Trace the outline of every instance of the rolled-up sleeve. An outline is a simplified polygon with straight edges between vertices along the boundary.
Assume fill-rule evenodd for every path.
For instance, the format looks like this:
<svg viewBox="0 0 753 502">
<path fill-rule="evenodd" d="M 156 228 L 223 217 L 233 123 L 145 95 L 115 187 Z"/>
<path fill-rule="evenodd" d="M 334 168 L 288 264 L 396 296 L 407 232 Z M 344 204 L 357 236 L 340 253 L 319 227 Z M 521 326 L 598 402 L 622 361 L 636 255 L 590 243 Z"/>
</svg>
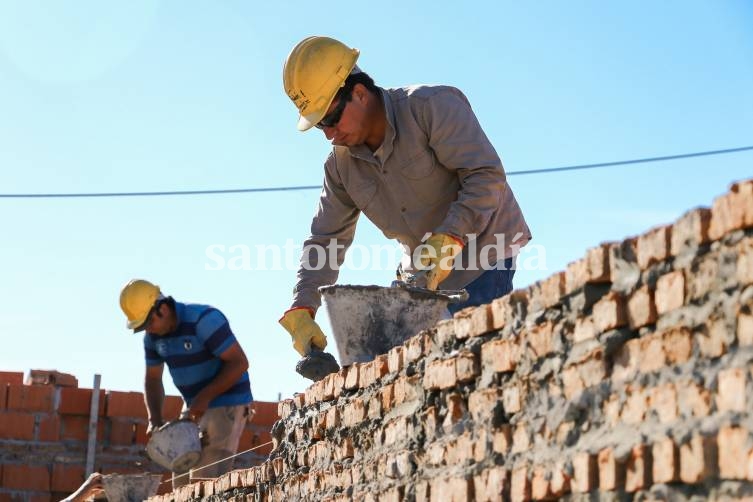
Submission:
<svg viewBox="0 0 753 502">
<path fill-rule="evenodd" d="M 321 194 L 311 226 L 311 234 L 304 243 L 291 308 L 300 307 L 309 307 L 316 309 L 322 304 L 318 288 L 336 282 L 346 251 L 353 241 L 356 225 L 360 212 L 346 191 L 337 172 L 335 155 L 331 154 L 325 163 L 325 175 Z"/>
</svg>

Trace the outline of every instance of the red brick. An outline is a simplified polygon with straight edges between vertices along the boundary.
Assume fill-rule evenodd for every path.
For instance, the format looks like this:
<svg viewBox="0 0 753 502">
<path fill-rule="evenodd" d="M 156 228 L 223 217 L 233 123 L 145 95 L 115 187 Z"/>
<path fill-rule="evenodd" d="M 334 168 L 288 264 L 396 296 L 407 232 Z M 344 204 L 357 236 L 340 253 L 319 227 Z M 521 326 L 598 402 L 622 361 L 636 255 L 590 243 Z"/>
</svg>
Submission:
<svg viewBox="0 0 753 502">
<path fill-rule="evenodd" d="M 621 295 L 615 292 L 610 292 L 593 305 L 593 316 L 596 329 L 600 333 L 623 326 L 627 324 L 627 317 L 624 299 Z"/>
<path fill-rule="evenodd" d="M 623 463 L 616 460 L 612 449 L 608 448 L 600 451 L 597 457 L 598 472 L 599 480 L 599 489 L 602 491 L 613 491 L 620 490 L 624 487 L 625 479 L 625 467 Z"/>
<path fill-rule="evenodd" d="M 61 416 L 61 424 L 62 422 L 60 437 L 61 440 L 69 440 L 88 441 L 89 418 L 87 417 L 69 415 L 69 416 Z M 99 420 L 97 424 L 97 440 L 104 440 L 104 420 Z"/>
<path fill-rule="evenodd" d="M 106 397 L 106 417 L 136 417 L 146 419 L 147 415 L 143 394 L 139 392 L 130 392 L 108 391 Z"/>
<path fill-rule="evenodd" d="M 457 382 L 468 382 L 474 380 L 479 374 L 479 366 L 477 357 L 472 351 L 462 351 L 455 357 L 456 363 L 456 378 Z"/>
<path fill-rule="evenodd" d="M 654 295 L 654 291 L 645 285 L 632 293 L 627 303 L 627 315 L 630 328 L 634 330 L 647 325 L 654 324 L 656 321 L 657 315 Z"/>
<path fill-rule="evenodd" d="M 380 391 L 380 395 L 382 403 L 382 408 L 384 411 L 386 413 L 390 411 L 396 403 L 395 399 L 394 384 L 390 384 L 382 387 Z M 405 389 L 405 385 L 401 388 Z M 419 378 L 417 374 L 415 377 Z M 405 395 L 402 396 L 405 397 Z"/>
<path fill-rule="evenodd" d="M 4 464 L 2 474 L 2 486 L 7 489 L 28 490 L 49 491 L 50 487 L 50 473 L 47 467 L 43 466 L 34 466 L 11 464 Z"/>
<path fill-rule="evenodd" d="M 573 460 L 573 471 L 574 473 L 571 488 L 574 493 L 588 493 L 597 488 L 598 484 L 598 469 L 596 456 L 585 452 L 579 452 L 574 455 Z"/>
<path fill-rule="evenodd" d="M 512 340 L 505 339 L 501 340 L 493 340 L 483 344 L 481 350 L 481 358 L 483 367 L 490 368 L 495 372 L 507 372 L 514 371 L 520 358 L 520 350 L 518 344 Z"/>
<path fill-rule="evenodd" d="M 468 401 L 468 408 L 475 421 L 487 421 L 493 418 L 501 403 L 502 393 L 501 389 L 495 388 L 481 389 L 473 391 L 469 396 Z"/>
<path fill-rule="evenodd" d="M 641 269 L 645 269 L 654 263 L 661 262 L 668 258 L 670 254 L 672 226 L 668 225 L 655 228 L 637 238 L 637 262 Z"/>
<path fill-rule="evenodd" d="M 358 397 L 344 406 L 342 414 L 342 425 L 346 427 L 350 427 L 358 424 L 363 421 L 366 416 L 366 408 L 363 400 Z"/>
<path fill-rule="evenodd" d="M 552 491 L 548 472 L 544 466 L 538 466 L 533 469 L 531 481 L 531 496 L 533 500 L 550 500 L 554 498 L 554 495 Z"/>
<path fill-rule="evenodd" d="M 687 417 L 702 418 L 709 415 L 711 407 L 711 396 L 709 391 L 691 380 L 678 383 L 676 387 L 678 391 L 678 402 L 682 414 Z"/>
<path fill-rule="evenodd" d="M 738 342 L 740 346 L 749 346 L 753 345 L 753 315 L 739 313 L 737 319 L 737 330 L 736 334 Z M 0 388 L 0 394 L 2 391 Z M 1 399 L 1 393 L 0 395 L 0 401 Z"/>
<path fill-rule="evenodd" d="M 546 322 L 532 327 L 528 333 L 526 338 L 528 346 L 534 359 L 544 357 L 554 352 L 555 336 L 554 325 L 550 322 Z"/>
<path fill-rule="evenodd" d="M 456 384 L 456 359 L 451 357 L 447 359 L 433 361 L 426 366 L 423 381 L 423 387 L 428 390 L 453 388 Z"/>
<path fill-rule="evenodd" d="M 111 424 L 109 438 L 110 444 L 115 445 L 131 445 L 135 443 L 136 430 L 135 423 L 129 420 L 124 420 L 112 419 Z"/>
<path fill-rule="evenodd" d="M 668 274 L 662 275 L 657 281 L 655 296 L 656 309 L 658 314 L 661 315 L 683 306 L 685 299 L 685 279 L 682 269 Z"/>
<path fill-rule="evenodd" d="M 671 242 L 670 251 L 673 256 L 679 255 L 684 248 L 709 242 L 709 228 L 711 216 L 711 210 L 707 208 L 697 208 L 687 212 L 676 221 L 672 228 Z"/>
<path fill-rule="evenodd" d="M 526 290 L 515 290 L 510 293 L 502 297 L 493 300 L 490 305 L 492 320 L 492 329 L 497 330 L 510 323 L 515 318 L 523 312 L 529 298 Z"/>
<path fill-rule="evenodd" d="M 572 336 L 573 340 L 573 343 L 577 343 L 595 338 L 597 333 L 593 318 L 590 316 L 588 317 L 581 317 L 576 320 Z"/>
<path fill-rule="evenodd" d="M 673 383 L 666 383 L 649 390 L 649 408 L 653 410 L 658 416 L 660 423 L 666 424 L 672 422 L 678 418 L 678 411 L 677 392 Z"/>
<path fill-rule="evenodd" d="M 646 489 L 652 485 L 651 477 L 652 469 L 650 448 L 646 445 L 641 444 L 633 447 L 627 461 L 626 472 L 625 491 L 631 493 Z"/>
<path fill-rule="evenodd" d="M 70 493 L 76 491 L 85 479 L 85 468 L 81 465 L 71 465 L 56 463 L 52 466 L 51 487 L 51 491 Z"/>
<path fill-rule="evenodd" d="M 510 414 L 519 412 L 523 406 L 523 391 L 519 383 L 514 383 L 514 384 L 507 386 L 503 389 L 503 397 L 502 397 L 505 413 Z"/>
<path fill-rule="evenodd" d="M 283 399 L 278 404 L 278 413 L 282 419 L 286 419 L 293 412 L 294 408 L 294 401 L 291 399 Z"/>
<path fill-rule="evenodd" d="M 527 424 L 520 422 L 515 427 L 512 437 L 512 453 L 519 453 L 527 451 L 531 445 L 531 439 Z"/>
<path fill-rule="evenodd" d="M 0 383 L 0 411 L 2 411 L 6 409 L 7 401 L 7 389 L 8 385 L 3 383 Z"/>
<path fill-rule="evenodd" d="M 394 384 L 390 384 L 393 391 L 393 401 L 389 403 L 388 410 L 393 405 L 397 406 L 405 402 L 416 400 L 418 396 L 416 388 L 420 385 L 420 375 L 414 375 L 410 377 L 402 376 L 394 381 Z M 381 391 L 385 391 L 383 387 Z M 384 392 L 382 396 L 384 399 Z"/>
<path fill-rule="evenodd" d="M 694 434 L 690 441 L 680 446 L 680 478 L 683 483 L 690 484 L 702 483 L 706 480 L 715 476 L 717 471 L 716 466 L 717 453 L 716 448 L 716 442 L 714 437 L 702 436 L 699 434 Z"/>
<path fill-rule="evenodd" d="M 566 274 L 563 272 L 558 272 L 547 278 L 537 282 L 529 288 L 530 307 L 534 310 L 540 310 L 550 308 L 560 303 L 563 296 L 565 296 L 565 280 Z M 493 325 L 497 330 L 499 328 Z M 493 320 L 495 318 L 493 313 Z"/>
<path fill-rule="evenodd" d="M 28 385 L 51 385 L 59 387 L 78 387 L 78 379 L 73 375 L 56 371 L 57 370 L 44 370 L 32 369 L 24 382 Z"/>
<path fill-rule="evenodd" d="M 0 439 L 34 440 L 34 429 L 35 419 L 33 414 L 16 412 L 4 412 L 0 414 Z"/>
<path fill-rule="evenodd" d="M 0 385 L 6 384 L 21 385 L 23 384 L 24 376 L 23 372 L 12 372 L 0 371 Z"/>
<path fill-rule="evenodd" d="M 388 369 L 390 373 L 397 373 L 401 371 L 403 367 L 403 356 L 404 348 L 401 346 L 397 346 L 389 350 L 388 355 Z"/>
<path fill-rule="evenodd" d="M 668 437 L 655 442 L 652 446 L 652 469 L 653 483 L 671 483 L 679 480 L 680 469 L 679 460 L 679 450 L 672 439 Z"/>
<path fill-rule="evenodd" d="M 504 454 L 506 455 L 510 448 L 512 443 L 511 434 L 511 429 L 509 424 L 505 424 L 494 430 L 492 438 L 492 448 L 494 452 Z"/>
<path fill-rule="evenodd" d="M 59 441 L 60 435 L 60 420 L 58 415 L 54 414 L 44 415 L 39 417 L 39 424 L 37 440 L 47 442 L 55 442 Z"/>
<path fill-rule="evenodd" d="M 430 490 L 432 494 L 441 494 L 442 502 L 465 502 L 473 499 L 473 488 L 472 479 L 463 477 L 453 477 L 455 478 L 439 479 L 435 478 L 430 481 Z M 434 495 L 431 499 L 434 500 Z"/>
<path fill-rule="evenodd" d="M 568 264 L 565 271 L 565 294 L 570 294 L 580 289 L 585 285 L 588 278 L 588 265 L 585 258 L 581 258 Z"/>
<path fill-rule="evenodd" d="M 692 336 L 690 330 L 684 327 L 675 327 L 662 332 L 663 350 L 668 363 L 676 365 L 685 363 L 689 360 L 692 354 Z"/>
<path fill-rule="evenodd" d="M 735 411 L 744 412 L 746 409 L 746 394 L 747 372 L 741 368 L 731 368 L 720 371 L 718 375 L 718 388 L 716 398 L 716 403 L 718 411 Z"/>
<path fill-rule="evenodd" d="M 715 199 L 713 203 L 709 232 L 709 237 L 713 240 L 717 240 L 726 234 L 735 230 L 746 228 L 753 226 L 753 185 L 749 180 L 731 185 L 731 191 Z"/>
<path fill-rule="evenodd" d="M 474 498 L 476 502 L 500 502 L 507 499 L 509 495 L 509 474 L 503 467 L 499 466 L 485 470 L 473 477 L 474 493 Z"/>
<path fill-rule="evenodd" d="M 452 429 L 454 425 L 461 421 L 465 414 L 466 407 L 465 404 L 465 399 L 458 393 L 455 392 L 448 395 L 446 399 L 447 405 L 447 411 L 443 425 L 446 431 L 448 431 Z"/>
<path fill-rule="evenodd" d="M 718 431 L 717 440 L 719 477 L 722 479 L 733 479 L 744 480 L 747 476 L 747 464 L 749 452 L 747 447 L 749 435 L 748 431 L 739 427 L 724 426 Z"/>
<path fill-rule="evenodd" d="M 344 383 L 343 388 L 347 390 L 354 390 L 358 388 L 359 376 L 363 368 L 361 363 L 355 363 L 349 366 L 346 374 Z"/>
<path fill-rule="evenodd" d="M 528 469 L 524 466 L 513 469 L 511 479 L 510 498 L 511 502 L 522 502 L 531 500 L 531 488 L 527 470 Z"/>
<path fill-rule="evenodd" d="M 706 326 L 702 326 L 696 333 L 696 339 L 701 357 L 709 358 L 717 358 L 727 353 L 729 342 L 731 338 L 724 319 L 714 318 L 707 320 Z"/>
<path fill-rule="evenodd" d="M 736 270 L 736 276 L 739 283 L 744 286 L 751 284 L 753 284 L 753 238 L 747 238 L 740 242 L 738 246 Z"/>
<path fill-rule="evenodd" d="M 611 281 L 610 262 L 610 249 L 614 243 L 607 242 L 588 250 L 585 257 L 569 264 L 565 272 L 565 276 L 564 293 L 569 294 L 581 288 L 586 284 L 592 284 L 607 283 Z"/>
<path fill-rule="evenodd" d="M 635 425 L 639 424 L 644 420 L 648 407 L 648 403 L 647 394 L 643 388 L 633 385 L 631 385 L 626 388 L 626 398 L 622 408 L 620 417 L 623 422 Z"/>
<path fill-rule="evenodd" d="M 601 383 L 607 375 L 607 368 L 604 356 L 603 348 L 598 347 L 585 356 L 581 362 L 566 367 L 562 372 L 562 379 L 564 387 L 564 394 L 567 399 L 571 399 L 584 389 Z"/>
<path fill-rule="evenodd" d="M 696 260 L 692 272 L 688 274 L 686 288 L 686 295 L 688 302 L 693 302 L 700 303 L 709 293 L 719 289 L 722 282 L 720 279 L 719 260 L 718 256 L 714 255 L 706 255 L 700 261 Z"/>
<path fill-rule="evenodd" d="M 49 412 L 53 411 L 55 387 L 49 386 L 8 385 L 8 396 L 7 409 L 14 410 Z"/>
<path fill-rule="evenodd" d="M 83 415 L 89 416 L 91 406 L 91 402 L 93 391 L 92 389 L 66 387 L 60 390 L 60 401 L 58 407 L 58 413 L 62 414 Z M 105 407 L 105 391 L 101 389 L 99 395 L 98 412 L 99 416 L 103 416 Z"/>
<path fill-rule="evenodd" d="M 482 335 L 492 330 L 492 318 L 489 304 L 485 304 L 477 307 L 470 307 L 457 312 L 454 316 L 454 328 L 455 336 L 459 339 Z"/>
<path fill-rule="evenodd" d="M 558 464 L 554 466 L 551 474 L 550 485 L 550 489 L 555 497 L 561 497 L 571 492 L 571 476 L 567 474 L 562 464 Z"/>
<path fill-rule="evenodd" d="M 405 350 L 404 357 L 405 363 L 414 362 L 423 357 L 429 349 L 430 351 L 431 341 L 427 334 L 422 332 L 408 339 L 404 344 Z"/>
</svg>

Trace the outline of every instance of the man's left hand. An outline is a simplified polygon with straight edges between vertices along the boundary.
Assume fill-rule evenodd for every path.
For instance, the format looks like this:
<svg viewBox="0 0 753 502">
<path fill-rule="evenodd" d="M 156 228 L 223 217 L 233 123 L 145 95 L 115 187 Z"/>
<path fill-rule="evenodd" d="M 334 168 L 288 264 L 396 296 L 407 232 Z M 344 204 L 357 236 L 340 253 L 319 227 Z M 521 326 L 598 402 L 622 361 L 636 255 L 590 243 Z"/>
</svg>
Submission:
<svg viewBox="0 0 753 502">
<path fill-rule="evenodd" d="M 427 288 L 431 290 L 436 290 L 439 284 L 445 280 L 452 270 L 454 258 L 460 253 L 463 247 L 463 243 L 459 239 L 447 234 L 441 233 L 436 233 L 431 235 L 421 247 L 421 253 L 419 256 L 419 266 L 423 269 L 428 269 L 426 276 L 427 282 Z"/>
</svg>

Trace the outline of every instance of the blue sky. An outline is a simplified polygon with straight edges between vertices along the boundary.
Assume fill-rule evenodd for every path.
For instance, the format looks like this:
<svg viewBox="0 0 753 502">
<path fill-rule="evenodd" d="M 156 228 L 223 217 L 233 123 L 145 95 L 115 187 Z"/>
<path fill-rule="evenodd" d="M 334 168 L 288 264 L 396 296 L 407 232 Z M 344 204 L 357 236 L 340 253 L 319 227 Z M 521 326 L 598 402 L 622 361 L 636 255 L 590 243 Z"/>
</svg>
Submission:
<svg viewBox="0 0 753 502">
<path fill-rule="evenodd" d="M 328 145 L 319 131 L 297 132 L 297 113 L 281 88 L 282 61 L 302 37 L 325 33 L 361 50 L 359 65 L 385 87 L 429 82 L 456 85 L 466 93 L 508 172 L 753 145 L 753 4 L 747 1 L 521 2 L 382 2 L 377 4 L 280 2 L 203 1 L 55 2 L 2 0 L 0 14 L 0 193 L 130 192 L 319 185 Z M 179 300 L 214 304 L 224 311 L 250 359 L 253 392 L 258 399 L 275 400 L 303 390 L 308 383 L 293 371 L 298 357 L 277 320 L 289 304 L 295 270 L 208 270 L 207 246 L 299 245 L 306 235 L 319 191 L 225 195 L 84 199 L 0 199 L 2 222 L 0 309 L 0 370 L 56 369 L 75 374 L 86 387 L 99 372 L 105 389 L 142 390 L 143 360 L 140 336 L 129 334 L 117 301 L 120 287 L 133 276 L 151 279 Z M 622 239 L 675 219 L 691 207 L 708 205 L 734 181 L 753 175 L 753 152 L 578 172 L 509 177 L 538 245 L 545 249 L 547 270 L 519 271 L 515 283 L 519 288 L 561 269 L 599 242 Z M 393 270 L 344 270 L 340 283 L 388 285 Z M 355 241 L 365 247 L 389 242 L 363 217 Z M 326 315 L 319 315 L 325 331 L 330 332 Z"/>
</svg>

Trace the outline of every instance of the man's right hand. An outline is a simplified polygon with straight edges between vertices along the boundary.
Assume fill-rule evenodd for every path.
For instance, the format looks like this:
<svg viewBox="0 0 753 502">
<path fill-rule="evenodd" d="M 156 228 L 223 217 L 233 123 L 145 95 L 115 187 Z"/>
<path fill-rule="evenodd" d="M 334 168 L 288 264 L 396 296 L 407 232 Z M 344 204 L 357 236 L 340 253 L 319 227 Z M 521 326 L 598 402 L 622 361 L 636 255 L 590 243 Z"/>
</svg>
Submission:
<svg viewBox="0 0 753 502">
<path fill-rule="evenodd" d="M 152 421 L 150 420 L 146 430 L 146 434 L 149 438 L 153 432 L 164 424 L 161 421 L 159 422 Z"/>
<path fill-rule="evenodd" d="M 290 334 L 293 340 L 293 345 L 295 349 L 302 356 L 306 356 L 314 346 L 322 350 L 327 346 L 327 338 L 313 318 L 313 313 L 311 309 L 304 307 L 287 310 L 283 315 L 279 322 Z"/>
</svg>

